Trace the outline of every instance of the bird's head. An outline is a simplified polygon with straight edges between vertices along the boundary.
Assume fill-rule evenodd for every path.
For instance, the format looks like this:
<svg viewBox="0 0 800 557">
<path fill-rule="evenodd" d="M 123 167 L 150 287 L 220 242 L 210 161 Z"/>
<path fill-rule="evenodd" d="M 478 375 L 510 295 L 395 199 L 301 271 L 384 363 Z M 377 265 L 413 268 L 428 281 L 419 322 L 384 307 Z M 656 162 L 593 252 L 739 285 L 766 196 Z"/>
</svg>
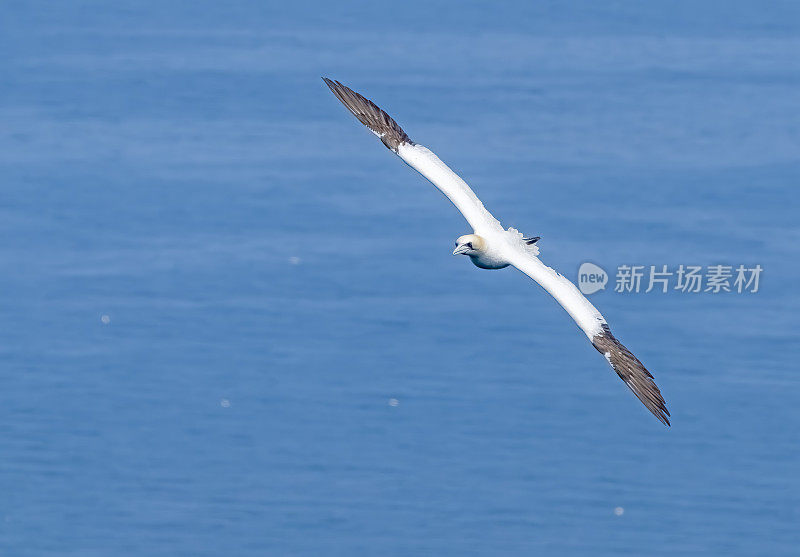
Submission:
<svg viewBox="0 0 800 557">
<path fill-rule="evenodd" d="M 484 251 L 486 243 L 482 237 L 475 234 L 467 234 L 469 235 L 464 235 L 458 238 L 455 243 L 456 247 L 452 253 L 455 255 L 465 254 L 463 255 L 477 255 Z"/>
</svg>

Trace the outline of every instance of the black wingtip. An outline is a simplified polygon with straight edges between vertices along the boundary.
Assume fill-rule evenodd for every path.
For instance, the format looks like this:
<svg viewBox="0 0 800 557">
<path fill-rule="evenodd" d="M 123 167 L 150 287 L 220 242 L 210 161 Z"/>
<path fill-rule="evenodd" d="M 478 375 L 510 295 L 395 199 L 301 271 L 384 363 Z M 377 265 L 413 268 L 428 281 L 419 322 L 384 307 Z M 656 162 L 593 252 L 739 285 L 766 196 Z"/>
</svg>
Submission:
<svg viewBox="0 0 800 557">
<path fill-rule="evenodd" d="M 402 129 L 390 116 L 371 101 L 338 81 L 321 77 L 331 91 L 348 110 L 363 124 L 377 135 L 386 147 L 396 152 L 401 144 L 413 143 Z"/>
<path fill-rule="evenodd" d="M 666 426 L 671 427 L 669 418 L 670 414 L 663 397 L 651 374 L 637 358 L 623 345 L 613 335 L 607 325 L 603 325 L 603 331 L 592 338 L 592 343 L 597 350 L 606 357 L 614 370 L 630 389 L 656 418 Z"/>
<path fill-rule="evenodd" d="M 327 77 L 323 76 L 321 78 L 326 85 L 328 86 L 331 91 L 335 91 L 335 82 Z"/>
</svg>

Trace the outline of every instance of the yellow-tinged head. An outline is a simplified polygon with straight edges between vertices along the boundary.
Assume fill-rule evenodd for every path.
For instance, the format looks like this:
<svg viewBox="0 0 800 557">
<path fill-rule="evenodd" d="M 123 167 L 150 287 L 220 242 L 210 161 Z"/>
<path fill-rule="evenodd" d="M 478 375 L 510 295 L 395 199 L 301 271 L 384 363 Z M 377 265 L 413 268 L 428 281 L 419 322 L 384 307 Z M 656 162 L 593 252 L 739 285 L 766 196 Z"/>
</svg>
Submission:
<svg viewBox="0 0 800 557">
<path fill-rule="evenodd" d="M 486 241 L 482 237 L 475 234 L 469 234 L 459 237 L 456 241 L 456 247 L 452 255 L 466 254 L 464 255 L 478 255 L 484 251 L 486 247 Z"/>
</svg>

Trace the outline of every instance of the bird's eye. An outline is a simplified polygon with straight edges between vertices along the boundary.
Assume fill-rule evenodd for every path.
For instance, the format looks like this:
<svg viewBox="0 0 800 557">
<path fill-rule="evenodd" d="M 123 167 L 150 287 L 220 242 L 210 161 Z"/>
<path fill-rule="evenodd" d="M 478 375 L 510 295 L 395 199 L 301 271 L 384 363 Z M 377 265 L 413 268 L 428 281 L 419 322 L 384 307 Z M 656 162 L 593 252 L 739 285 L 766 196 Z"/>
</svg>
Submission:
<svg viewBox="0 0 800 557">
<path fill-rule="evenodd" d="M 473 249 L 472 243 L 470 242 L 465 245 L 470 249 Z"/>
</svg>

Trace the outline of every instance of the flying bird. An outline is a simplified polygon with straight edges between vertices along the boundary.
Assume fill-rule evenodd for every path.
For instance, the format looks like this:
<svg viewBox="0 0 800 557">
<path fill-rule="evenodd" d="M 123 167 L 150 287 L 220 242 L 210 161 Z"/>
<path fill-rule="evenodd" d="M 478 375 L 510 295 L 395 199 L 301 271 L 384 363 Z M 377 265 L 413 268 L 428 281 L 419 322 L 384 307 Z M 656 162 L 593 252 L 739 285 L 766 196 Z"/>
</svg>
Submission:
<svg viewBox="0 0 800 557">
<path fill-rule="evenodd" d="M 647 369 L 612 333 L 605 319 L 571 281 L 540 261 L 537 243 L 540 237 L 526 237 L 513 228 L 505 230 L 486 208 L 467 184 L 429 149 L 412 141 L 395 120 L 371 101 L 337 81 L 323 78 L 328 87 L 353 115 L 382 141 L 384 145 L 427 179 L 447 197 L 463 215 L 474 231 L 456 239 L 453 255 L 467 255 L 477 267 L 484 269 L 498 269 L 513 266 L 537 282 L 566 310 L 593 345 L 606 359 L 617 374 L 646 407 L 663 423 L 668 426 L 670 414 L 660 391 Z"/>
</svg>

